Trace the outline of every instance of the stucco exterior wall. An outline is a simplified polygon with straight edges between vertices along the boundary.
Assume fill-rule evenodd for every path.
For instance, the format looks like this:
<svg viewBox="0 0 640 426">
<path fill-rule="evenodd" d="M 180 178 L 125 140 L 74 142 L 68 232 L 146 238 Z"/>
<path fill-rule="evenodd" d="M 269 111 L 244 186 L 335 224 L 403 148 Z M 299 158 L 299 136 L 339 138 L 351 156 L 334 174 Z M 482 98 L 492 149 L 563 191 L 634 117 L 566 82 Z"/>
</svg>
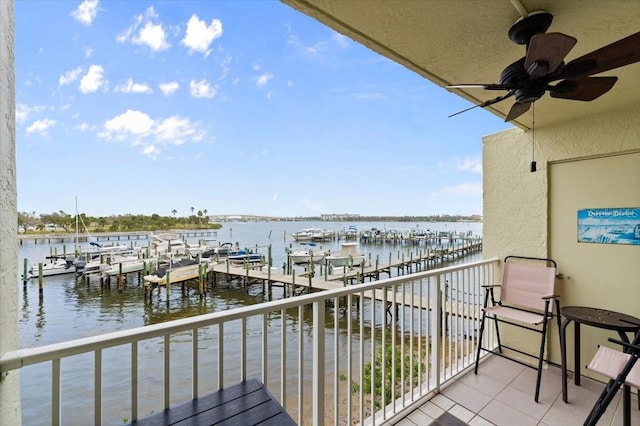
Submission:
<svg viewBox="0 0 640 426">
<path fill-rule="evenodd" d="M 17 255 L 18 251 L 17 240 L 17 205 L 15 151 L 15 85 L 14 62 L 14 1 L 0 1 L 0 356 L 6 352 L 18 348 L 18 335 L 17 324 L 18 316 Z M 18 374 L 14 373 L 0 379 L 0 425 L 20 425 L 20 408 Z"/>
<path fill-rule="evenodd" d="M 530 173 L 530 163 L 532 159 L 532 131 L 526 132 L 516 128 L 483 137 L 484 231 L 484 256 L 502 258 L 511 254 L 539 257 L 550 257 L 551 236 L 549 232 L 550 223 L 549 212 L 550 195 L 549 169 L 554 162 L 602 156 L 614 153 L 632 152 L 640 149 L 640 105 L 620 109 L 610 114 L 585 117 L 577 121 L 535 130 L 537 172 Z M 628 266 L 616 271 L 620 281 L 630 289 L 639 284 L 634 267 Z M 534 348 L 539 344 L 521 333 L 506 333 L 506 343 L 527 348 Z M 559 361 L 557 330 L 554 326 L 551 331 L 551 359 Z M 616 306 L 616 298 L 623 297 L 624 292 L 610 295 L 610 300 L 592 300 L 589 304 L 601 306 Z M 562 305 L 582 304 L 590 299 L 572 300 L 570 295 L 561 300 Z M 606 207 L 639 207 L 634 205 L 610 206 L 595 199 L 593 206 Z M 559 272 L 571 272 L 562 270 L 562 259 L 556 259 L 559 264 Z M 626 188 L 633 185 L 633 177 L 630 176 Z M 629 250 L 637 250 L 640 260 L 640 250 L 634 246 Z M 602 259 L 602 266 L 606 267 L 606 259 Z M 636 181 L 638 190 L 640 192 L 640 181 Z"/>
<path fill-rule="evenodd" d="M 535 131 L 537 172 L 531 173 L 529 168 L 532 157 L 532 133 L 515 128 L 483 137 L 483 174 L 484 256 L 504 258 L 507 254 L 524 253 L 533 256 L 545 257 L 548 252 L 547 230 L 548 192 L 547 167 L 550 162 L 629 151 L 640 149 L 640 105 L 605 115 L 586 117 L 581 120 L 567 123 Z"/>
</svg>

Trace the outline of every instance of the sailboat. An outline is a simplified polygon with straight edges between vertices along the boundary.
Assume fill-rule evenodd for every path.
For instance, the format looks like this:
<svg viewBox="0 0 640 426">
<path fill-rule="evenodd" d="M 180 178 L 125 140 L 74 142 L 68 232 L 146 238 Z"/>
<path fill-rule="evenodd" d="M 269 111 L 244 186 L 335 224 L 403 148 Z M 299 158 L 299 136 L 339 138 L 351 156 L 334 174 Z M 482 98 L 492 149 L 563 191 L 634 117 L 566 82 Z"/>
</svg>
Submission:
<svg viewBox="0 0 640 426">
<path fill-rule="evenodd" d="M 118 255 L 122 256 L 132 254 L 134 251 L 125 244 L 104 246 L 94 241 L 89 241 L 89 247 L 85 248 L 80 248 L 78 244 L 79 240 L 80 221 L 90 240 L 91 237 L 83 220 L 78 213 L 77 200 L 77 195 L 75 201 L 76 212 L 75 219 L 75 227 L 74 250 L 75 258 L 73 261 L 77 275 L 91 271 L 98 271 L 105 256 L 114 257 Z"/>
</svg>

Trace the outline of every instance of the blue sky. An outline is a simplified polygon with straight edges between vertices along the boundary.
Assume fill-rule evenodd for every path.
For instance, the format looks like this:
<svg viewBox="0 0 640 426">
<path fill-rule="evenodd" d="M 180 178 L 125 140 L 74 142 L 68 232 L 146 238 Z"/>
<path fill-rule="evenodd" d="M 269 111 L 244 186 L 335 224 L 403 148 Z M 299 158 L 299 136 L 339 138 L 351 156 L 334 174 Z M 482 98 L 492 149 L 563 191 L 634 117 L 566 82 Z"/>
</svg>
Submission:
<svg viewBox="0 0 640 426">
<path fill-rule="evenodd" d="M 73 215 L 77 196 L 79 211 L 94 216 L 132 214 L 189 215 L 191 207 L 213 214 L 251 214 L 275 216 L 305 216 L 332 213 L 379 215 L 482 214 L 481 136 L 512 126 L 480 108 L 450 119 L 446 116 L 471 104 L 278 1 L 53 1 L 17 0 L 15 5 L 16 115 L 18 211 L 46 213 L 62 210 Z"/>
</svg>

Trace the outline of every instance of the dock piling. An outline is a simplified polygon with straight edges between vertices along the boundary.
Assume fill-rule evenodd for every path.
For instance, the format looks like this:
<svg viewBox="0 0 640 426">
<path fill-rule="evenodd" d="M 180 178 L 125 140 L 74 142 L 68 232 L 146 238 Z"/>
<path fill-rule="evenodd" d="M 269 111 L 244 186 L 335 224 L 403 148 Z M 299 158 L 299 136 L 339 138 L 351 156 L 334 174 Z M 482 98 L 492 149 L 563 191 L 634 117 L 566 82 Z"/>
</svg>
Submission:
<svg viewBox="0 0 640 426">
<path fill-rule="evenodd" d="M 39 293 L 40 297 L 43 297 L 43 265 L 44 264 L 40 263 L 38 265 L 38 275 L 39 289 Z"/>
</svg>

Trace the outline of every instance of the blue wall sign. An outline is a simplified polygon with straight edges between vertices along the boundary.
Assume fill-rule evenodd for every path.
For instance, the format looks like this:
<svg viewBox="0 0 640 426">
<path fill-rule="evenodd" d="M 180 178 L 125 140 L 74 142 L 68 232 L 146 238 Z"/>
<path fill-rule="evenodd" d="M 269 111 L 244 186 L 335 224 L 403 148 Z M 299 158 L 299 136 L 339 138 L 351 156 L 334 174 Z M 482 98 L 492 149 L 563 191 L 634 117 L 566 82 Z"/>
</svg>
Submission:
<svg viewBox="0 0 640 426">
<path fill-rule="evenodd" d="M 607 244 L 621 244 L 640 245 L 640 208 L 595 208 L 593 209 L 583 209 L 578 211 L 578 242 L 600 243 Z"/>
</svg>

